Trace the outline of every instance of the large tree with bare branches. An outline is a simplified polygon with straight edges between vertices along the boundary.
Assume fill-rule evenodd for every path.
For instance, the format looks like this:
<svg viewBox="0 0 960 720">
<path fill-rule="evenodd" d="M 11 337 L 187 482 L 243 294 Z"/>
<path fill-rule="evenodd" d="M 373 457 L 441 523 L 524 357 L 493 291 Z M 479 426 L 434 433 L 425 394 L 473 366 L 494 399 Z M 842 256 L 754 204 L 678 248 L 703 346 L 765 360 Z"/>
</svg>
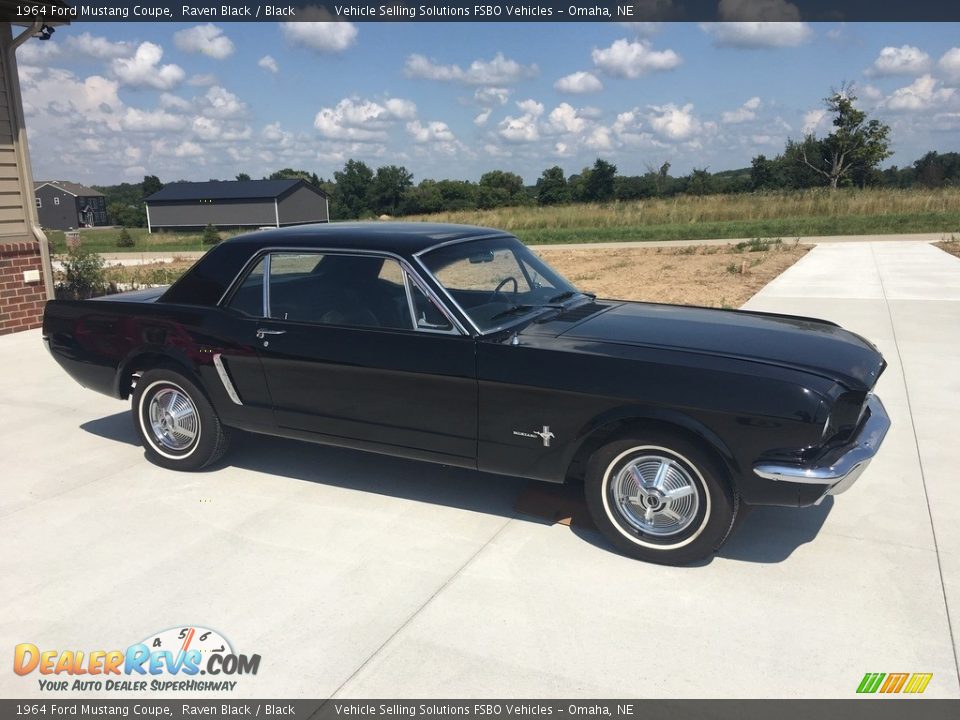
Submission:
<svg viewBox="0 0 960 720">
<path fill-rule="evenodd" d="M 785 158 L 807 167 L 824 178 L 832 189 L 839 187 L 856 169 L 869 170 L 891 155 L 889 136 L 889 126 L 875 119 L 868 120 L 866 112 L 856 107 L 857 97 L 852 86 L 842 86 L 840 90 L 835 90 L 824 100 L 828 112 L 832 117 L 833 130 L 824 138 L 820 139 L 813 133 L 807 134 L 802 141 L 788 141 Z"/>
</svg>

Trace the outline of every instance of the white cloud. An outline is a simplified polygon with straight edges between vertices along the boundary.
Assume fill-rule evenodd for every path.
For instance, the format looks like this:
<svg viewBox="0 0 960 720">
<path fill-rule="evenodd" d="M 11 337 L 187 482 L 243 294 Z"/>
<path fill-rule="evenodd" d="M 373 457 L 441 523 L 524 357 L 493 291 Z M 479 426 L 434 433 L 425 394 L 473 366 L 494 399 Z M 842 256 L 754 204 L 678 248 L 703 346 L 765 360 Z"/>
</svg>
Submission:
<svg viewBox="0 0 960 720">
<path fill-rule="evenodd" d="M 175 64 L 159 65 L 163 55 L 163 50 L 160 46 L 150 42 L 143 42 L 138 47 L 133 57 L 129 58 L 117 58 L 113 60 L 111 66 L 114 74 L 122 84 L 137 87 L 149 87 L 162 90 L 168 90 L 179 84 L 185 76 L 184 70 Z"/>
<path fill-rule="evenodd" d="M 743 20 L 747 18 L 764 21 L 783 22 L 800 20 L 800 13 L 797 6 L 785 0 L 721 0 L 718 7 L 718 14 L 721 20 L 728 22 Z"/>
<path fill-rule="evenodd" d="M 218 79 L 216 75 L 212 74 L 195 74 L 188 79 L 187 84 L 196 87 L 203 87 L 215 85 L 218 83 Z"/>
<path fill-rule="evenodd" d="M 285 22 L 280 24 L 281 32 L 288 42 L 294 45 L 304 47 L 320 53 L 337 53 L 342 52 L 351 46 L 357 38 L 358 30 L 355 24 L 348 22 Z"/>
<path fill-rule="evenodd" d="M 258 62 L 258 66 L 265 69 L 274 74 L 279 73 L 279 66 L 276 60 L 270 55 L 264 55 Z"/>
<path fill-rule="evenodd" d="M 177 31 L 173 35 L 174 44 L 182 51 L 189 53 L 202 54 L 215 59 L 221 60 L 230 56 L 234 51 L 234 44 L 224 33 L 222 29 L 212 23 L 208 23 Z"/>
<path fill-rule="evenodd" d="M 724 123 L 731 124 L 736 124 L 750 121 L 756 119 L 756 112 L 759 108 L 761 104 L 760 98 L 755 96 L 746 101 L 742 106 L 735 110 L 722 113 L 721 118 Z"/>
<path fill-rule="evenodd" d="M 578 71 L 559 79 L 554 83 L 554 87 L 557 91 L 572 94 L 582 94 L 603 91 L 603 86 L 600 80 L 590 72 Z"/>
<path fill-rule="evenodd" d="M 46 65 L 62 56 L 60 45 L 52 42 L 28 41 L 17 49 L 17 59 L 19 64 L 26 65 L 37 65 L 41 66 Z"/>
<path fill-rule="evenodd" d="M 940 82 L 928 74 L 918 78 L 908 86 L 895 90 L 883 103 L 888 109 L 898 111 L 922 111 L 940 107 L 954 98 L 956 91 L 952 88 L 938 87 Z"/>
<path fill-rule="evenodd" d="M 102 37 L 94 36 L 87 31 L 79 35 L 68 37 L 65 43 L 71 54 L 81 55 L 102 60 L 113 59 L 121 57 L 128 57 L 135 53 L 135 47 L 132 43 L 123 41 L 114 42 Z M 48 42 L 42 44 L 53 44 Z"/>
<path fill-rule="evenodd" d="M 510 89 L 499 87 L 482 87 L 476 89 L 474 93 L 474 99 L 476 103 L 483 107 L 487 107 L 506 104 L 511 93 Z"/>
<path fill-rule="evenodd" d="M 405 72 L 408 77 L 433 80 L 459 82 L 472 85 L 482 85 L 495 86 L 515 83 L 527 78 L 535 77 L 539 71 L 536 65 L 525 66 L 514 60 L 506 57 L 500 52 L 490 60 L 474 60 L 465 70 L 457 65 L 440 65 L 423 55 L 415 54 L 408 56 L 405 65 Z"/>
<path fill-rule="evenodd" d="M 532 142 L 539 139 L 538 118 L 544 113 L 544 105 L 534 100 L 528 99 L 517 103 L 518 108 L 524 112 L 518 117 L 508 116 L 499 124 L 499 135 L 504 139 L 510 142 Z"/>
<path fill-rule="evenodd" d="M 127 108 L 122 118 L 123 129 L 132 132 L 150 132 L 176 130 L 183 128 L 187 122 L 182 116 L 173 114 L 163 109 L 153 110 L 142 110 L 131 107 Z"/>
<path fill-rule="evenodd" d="M 406 128 L 409 133 L 417 143 L 424 143 L 440 141 L 448 142 L 455 141 L 455 136 L 446 123 L 438 121 L 433 121 L 422 125 L 419 120 L 414 120 L 407 123 Z"/>
<path fill-rule="evenodd" d="M 814 34 L 807 23 L 799 22 L 800 14 L 796 6 L 784 0 L 721 0 L 718 7 L 719 23 L 701 23 L 699 28 L 712 37 L 716 46 L 753 49 L 757 48 L 792 47 L 806 43 Z"/>
<path fill-rule="evenodd" d="M 179 158 L 199 157 L 203 155 L 204 153 L 203 149 L 195 143 L 190 141 L 185 141 L 174 149 L 174 155 Z"/>
<path fill-rule="evenodd" d="M 246 112 L 246 105 L 233 93 L 220 86 L 214 86 L 209 88 L 203 97 L 204 103 L 204 114 L 213 117 L 228 118 L 240 116 Z"/>
<path fill-rule="evenodd" d="M 960 47 L 954 47 L 944 53 L 938 63 L 939 68 L 951 83 L 955 82 L 960 84 Z"/>
<path fill-rule="evenodd" d="M 161 106 L 167 109 L 182 111 L 188 110 L 191 107 L 190 102 L 178 96 L 165 92 L 160 95 L 159 101 Z"/>
<path fill-rule="evenodd" d="M 815 109 L 807 111 L 804 115 L 802 127 L 802 133 L 806 135 L 814 133 L 820 128 L 827 116 L 827 111 L 824 109 Z"/>
<path fill-rule="evenodd" d="M 587 120 L 579 115 L 577 110 L 567 103 L 563 102 L 548 114 L 545 130 L 550 134 L 565 133 L 578 133 L 584 130 L 587 125 Z"/>
<path fill-rule="evenodd" d="M 493 110 L 489 108 L 476 115 L 473 121 L 476 126 L 482 126 L 486 124 L 490 117 L 493 111 Z"/>
<path fill-rule="evenodd" d="M 585 145 L 593 150 L 599 151 L 608 150 L 613 147 L 613 141 L 610 134 L 610 130 L 605 127 L 599 126 L 592 131 L 585 140 Z"/>
<path fill-rule="evenodd" d="M 641 37 L 649 37 L 661 31 L 663 26 L 662 22 L 619 22 L 618 25 L 633 31 L 636 36 Z"/>
<path fill-rule="evenodd" d="M 213 118 L 201 117 L 197 117 L 193 119 L 192 128 L 193 133 L 202 140 L 211 141 L 216 139 L 221 135 L 222 127 L 221 122 Z"/>
<path fill-rule="evenodd" d="M 654 51 L 649 42 L 644 40 L 632 41 L 621 39 L 614 42 L 609 48 L 592 50 L 592 57 L 594 64 L 609 75 L 635 79 L 649 72 L 669 70 L 678 66 L 682 61 L 680 56 L 672 50 Z"/>
<path fill-rule="evenodd" d="M 33 73 L 24 73 L 21 67 L 21 82 L 24 110 L 29 119 L 28 126 L 35 130 L 45 131 L 54 125 L 86 124 L 115 131 L 119 129 L 119 117 L 125 107 L 118 94 L 119 85 L 117 81 L 94 75 L 81 80 L 68 70 L 54 69 Z"/>
<path fill-rule="evenodd" d="M 314 126 L 324 138 L 338 140 L 348 140 L 358 142 L 382 141 L 387 139 L 386 129 L 397 120 L 413 119 L 416 111 L 416 105 L 408 100 L 396 98 L 388 99 L 382 103 L 354 98 L 345 98 L 338 102 L 336 106 L 323 108 L 315 115 Z"/>
<path fill-rule="evenodd" d="M 919 75 L 925 73 L 930 69 L 931 63 L 930 55 L 916 47 L 908 45 L 897 47 L 888 46 L 883 48 L 874 62 L 865 74 L 872 76 Z"/>
<path fill-rule="evenodd" d="M 687 140 L 700 133 L 702 126 L 700 122 L 693 114 L 693 105 L 689 103 L 681 107 L 670 103 L 662 106 L 650 106 L 650 112 L 647 119 L 653 129 L 662 136 L 675 141 Z"/>
</svg>

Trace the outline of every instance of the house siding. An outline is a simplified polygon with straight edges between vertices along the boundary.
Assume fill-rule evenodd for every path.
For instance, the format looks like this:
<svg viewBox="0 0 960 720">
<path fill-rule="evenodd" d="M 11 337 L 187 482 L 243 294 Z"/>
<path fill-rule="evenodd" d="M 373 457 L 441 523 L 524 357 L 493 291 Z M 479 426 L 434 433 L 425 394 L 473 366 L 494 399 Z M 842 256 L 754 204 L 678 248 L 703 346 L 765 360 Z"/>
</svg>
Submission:
<svg viewBox="0 0 960 720">
<path fill-rule="evenodd" d="M 271 226 L 276 225 L 276 213 L 273 199 L 265 200 L 221 200 L 210 203 L 197 201 L 148 203 L 151 229 L 182 229 L 201 228 L 209 224 L 219 227 L 233 227 L 246 226 L 250 227 Z"/>
<path fill-rule="evenodd" d="M 0 23 L 0 335 L 39 327 L 42 321 L 43 308 L 47 299 L 40 245 L 30 229 L 34 222 L 31 205 L 34 201 L 29 165 L 26 161 L 26 134 L 22 127 L 22 111 L 19 107 L 19 90 L 15 59 L 10 61 L 12 34 L 10 23 Z M 25 272 L 39 270 L 40 280 L 27 282 L 24 277 Z"/>
<path fill-rule="evenodd" d="M 301 224 L 328 221 L 326 197 L 305 186 L 302 186 L 278 200 L 278 208 L 280 224 L 284 225 Z"/>
<path fill-rule="evenodd" d="M 36 198 L 40 200 L 40 206 L 37 211 L 41 227 L 62 230 L 77 229 L 79 221 L 77 209 L 77 198 L 69 193 L 50 185 L 43 185 L 35 190 Z M 59 204 L 56 203 L 54 198 L 59 198 Z"/>
</svg>

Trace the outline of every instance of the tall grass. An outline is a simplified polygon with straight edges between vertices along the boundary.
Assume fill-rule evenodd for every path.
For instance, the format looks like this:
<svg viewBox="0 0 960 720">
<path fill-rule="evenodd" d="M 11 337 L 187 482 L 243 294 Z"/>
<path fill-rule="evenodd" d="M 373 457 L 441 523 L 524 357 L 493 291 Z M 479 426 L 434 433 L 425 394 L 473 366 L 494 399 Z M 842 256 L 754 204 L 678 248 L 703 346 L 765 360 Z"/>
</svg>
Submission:
<svg viewBox="0 0 960 720">
<path fill-rule="evenodd" d="M 575 230 L 599 230 L 603 236 L 622 235 L 627 228 L 639 230 L 637 239 L 652 239 L 651 230 L 666 238 L 703 239 L 713 237 L 744 237 L 754 235 L 829 234 L 837 226 L 836 234 L 857 234 L 858 227 L 867 233 L 945 231 L 960 229 L 960 188 L 935 190 L 855 189 L 831 191 L 827 189 L 757 194 L 696 196 L 680 196 L 663 199 L 556 206 L 533 206 L 450 212 L 408 217 L 404 220 L 461 223 L 491 226 L 525 235 L 532 241 L 548 236 L 569 234 Z M 753 227 L 768 228 L 767 232 L 752 232 Z"/>
</svg>

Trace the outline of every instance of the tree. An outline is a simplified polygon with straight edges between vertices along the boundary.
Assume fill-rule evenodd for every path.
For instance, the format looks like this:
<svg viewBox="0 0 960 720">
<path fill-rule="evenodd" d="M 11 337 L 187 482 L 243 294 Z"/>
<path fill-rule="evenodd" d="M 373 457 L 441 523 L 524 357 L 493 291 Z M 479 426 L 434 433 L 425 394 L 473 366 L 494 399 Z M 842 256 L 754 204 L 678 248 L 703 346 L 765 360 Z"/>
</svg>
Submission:
<svg viewBox="0 0 960 720">
<path fill-rule="evenodd" d="M 397 214 L 404 194 L 413 184 L 413 175 L 403 166 L 388 165 L 378 168 L 372 184 L 370 201 L 374 212 L 378 214 Z"/>
<path fill-rule="evenodd" d="M 365 163 L 350 158 L 346 163 L 343 170 L 334 172 L 334 177 L 336 185 L 334 193 L 335 205 L 339 219 L 356 219 L 370 214 L 370 196 L 374 173 Z"/>
<path fill-rule="evenodd" d="M 668 181 L 670 180 L 669 172 L 671 165 L 668 161 L 664 161 L 659 168 L 651 164 L 647 163 L 647 175 L 653 180 L 657 195 L 659 196 L 664 194 L 667 188 Z"/>
<path fill-rule="evenodd" d="M 883 160 L 890 156 L 889 126 L 874 119 L 868 121 L 866 113 L 855 106 L 857 97 L 852 86 L 842 86 L 839 91 L 835 91 L 824 100 L 829 113 L 833 115 L 833 131 L 824 139 L 817 139 L 813 133 L 806 135 L 801 143 L 788 142 L 787 152 L 798 158 L 804 165 L 825 178 L 832 189 L 836 189 L 857 168 L 864 172 L 874 169 Z"/>
<path fill-rule="evenodd" d="M 127 228 L 122 226 L 116 242 L 117 247 L 133 247 L 135 243 Z"/>
<path fill-rule="evenodd" d="M 694 168 L 688 177 L 686 191 L 691 194 L 701 196 L 711 192 L 711 175 L 707 168 Z"/>
<path fill-rule="evenodd" d="M 524 189 L 523 179 L 515 173 L 498 170 L 494 170 L 483 174 L 480 179 L 477 200 L 478 206 L 482 208 L 489 208 L 521 204 L 526 200 Z"/>
<path fill-rule="evenodd" d="M 251 180 L 251 176 L 244 172 L 236 174 L 235 178 L 237 181 L 241 181 L 243 182 Z"/>
<path fill-rule="evenodd" d="M 558 166 L 554 166 L 543 171 L 536 184 L 536 197 L 539 205 L 548 205 L 565 203 L 570 201 L 570 191 L 563 170 Z"/>
<path fill-rule="evenodd" d="M 274 180 L 287 179 L 301 179 L 307 181 L 315 186 L 319 186 L 320 181 L 316 174 L 312 172 L 304 170 L 300 170 L 289 168 L 285 168 L 274 172 L 266 179 Z"/>
<path fill-rule="evenodd" d="M 614 197 L 614 181 L 617 171 L 617 166 L 598 158 L 591 169 L 586 181 L 586 194 L 588 199 L 601 202 L 608 201 Z"/>
<path fill-rule="evenodd" d="M 206 245 L 215 245 L 219 243 L 221 239 L 217 228 L 211 224 L 206 224 L 202 233 L 202 242 Z"/>
<path fill-rule="evenodd" d="M 143 177 L 142 186 L 142 196 L 145 198 L 163 189 L 163 184 L 156 175 L 147 175 Z"/>
<path fill-rule="evenodd" d="M 775 182 L 776 162 L 769 160 L 765 155 L 761 154 L 752 159 L 751 163 L 750 178 L 750 186 L 753 191 L 766 190 L 775 187 Z"/>
</svg>

